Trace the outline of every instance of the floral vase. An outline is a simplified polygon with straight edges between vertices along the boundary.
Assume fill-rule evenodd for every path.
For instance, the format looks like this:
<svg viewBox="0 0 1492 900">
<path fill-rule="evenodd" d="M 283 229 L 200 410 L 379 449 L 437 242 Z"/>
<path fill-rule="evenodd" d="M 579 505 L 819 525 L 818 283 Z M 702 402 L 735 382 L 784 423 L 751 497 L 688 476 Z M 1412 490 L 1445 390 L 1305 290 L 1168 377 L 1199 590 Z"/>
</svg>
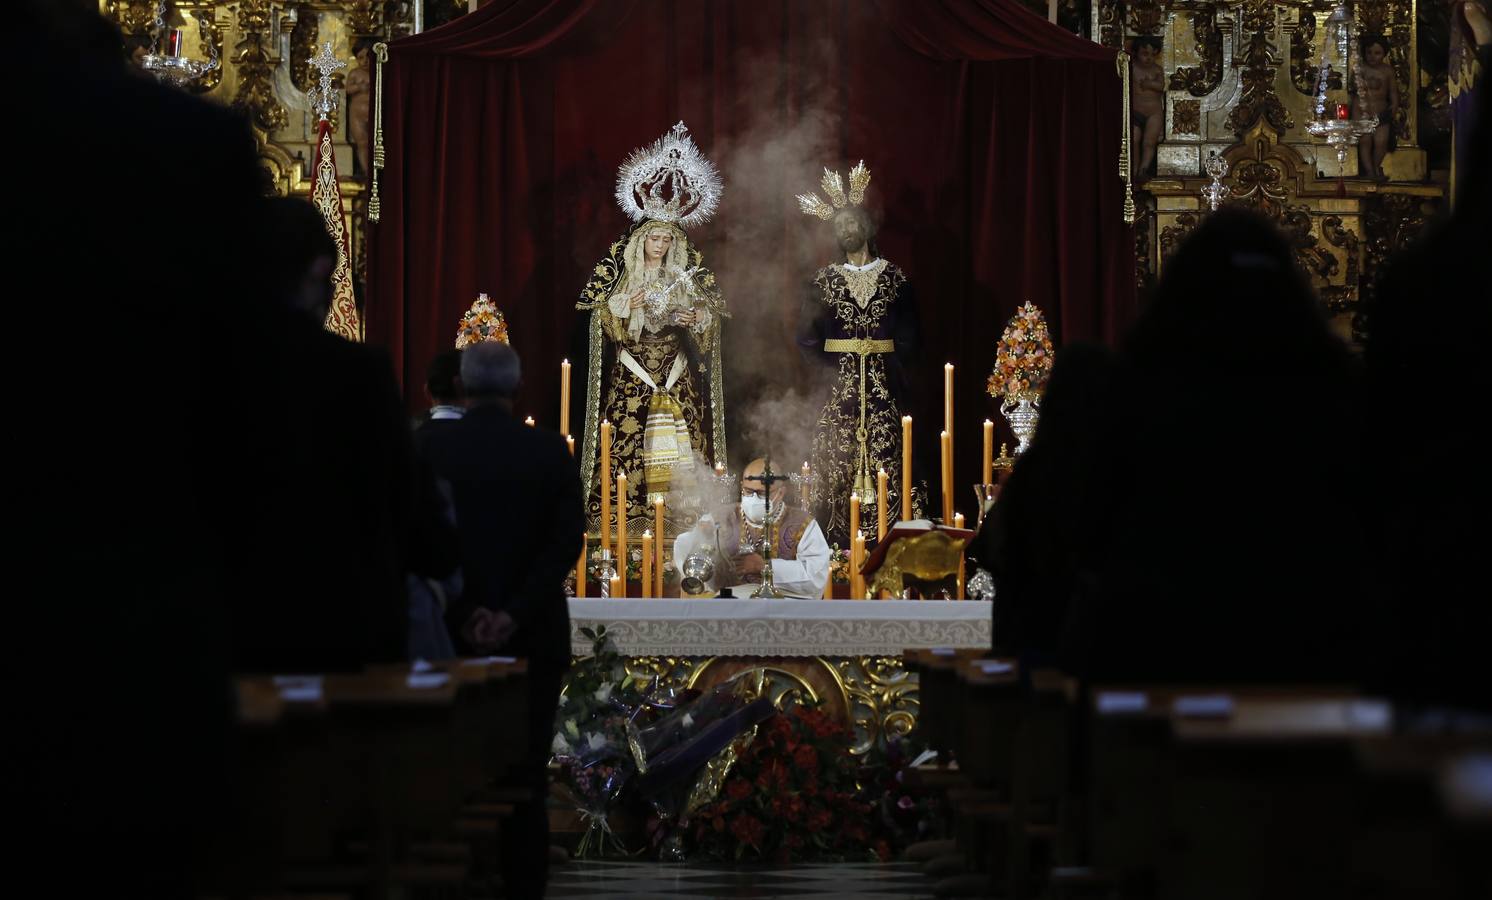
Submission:
<svg viewBox="0 0 1492 900">
<path fill-rule="evenodd" d="M 1039 417 L 1040 394 L 1031 394 L 1007 395 L 1001 403 L 1000 412 L 1007 419 L 1018 442 L 1014 452 L 1018 456 L 1025 451 L 1036 431 Z"/>
</svg>

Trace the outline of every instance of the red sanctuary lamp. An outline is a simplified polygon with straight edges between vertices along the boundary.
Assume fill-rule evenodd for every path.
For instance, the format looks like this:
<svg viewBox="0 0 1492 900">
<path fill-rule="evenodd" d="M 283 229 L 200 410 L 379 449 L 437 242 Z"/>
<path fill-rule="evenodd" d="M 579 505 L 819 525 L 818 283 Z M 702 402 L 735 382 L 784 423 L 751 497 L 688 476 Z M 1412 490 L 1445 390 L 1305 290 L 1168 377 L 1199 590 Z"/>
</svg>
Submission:
<svg viewBox="0 0 1492 900">
<path fill-rule="evenodd" d="M 1345 103 L 1338 103 L 1336 106 L 1336 118 L 1339 120 L 1348 120 L 1350 117 L 1350 112 L 1349 105 Z"/>
</svg>

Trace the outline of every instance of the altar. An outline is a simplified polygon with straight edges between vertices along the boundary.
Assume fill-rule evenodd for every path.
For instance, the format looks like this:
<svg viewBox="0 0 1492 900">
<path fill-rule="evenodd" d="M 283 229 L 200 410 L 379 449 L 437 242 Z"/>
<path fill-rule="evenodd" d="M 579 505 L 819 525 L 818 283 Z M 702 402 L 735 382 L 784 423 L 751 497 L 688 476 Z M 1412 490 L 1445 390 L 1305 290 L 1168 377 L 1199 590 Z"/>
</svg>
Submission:
<svg viewBox="0 0 1492 900">
<path fill-rule="evenodd" d="M 590 654 L 593 641 L 585 632 L 604 628 L 632 675 L 656 678 L 663 688 L 708 688 L 748 668 L 764 668 L 779 702 L 787 697 L 818 704 L 845 718 L 855 729 L 854 753 L 861 754 L 887 739 L 908 735 L 915 727 L 920 709 L 917 678 L 906 670 L 900 655 L 907 648 L 987 649 L 991 642 L 991 603 L 986 601 L 891 600 L 881 601 L 726 599 L 606 599 L 574 598 L 569 601 L 573 653 L 578 657 Z"/>
</svg>

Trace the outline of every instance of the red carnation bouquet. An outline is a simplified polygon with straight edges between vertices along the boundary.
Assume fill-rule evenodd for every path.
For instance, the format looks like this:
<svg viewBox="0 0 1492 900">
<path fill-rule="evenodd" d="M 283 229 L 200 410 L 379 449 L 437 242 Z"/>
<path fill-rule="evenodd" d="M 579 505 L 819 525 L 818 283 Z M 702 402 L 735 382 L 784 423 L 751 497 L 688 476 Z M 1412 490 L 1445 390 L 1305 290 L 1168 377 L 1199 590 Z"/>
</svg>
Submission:
<svg viewBox="0 0 1492 900">
<path fill-rule="evenodd" d="M 756 736 L 734 766 L 714 801 L 694 813 L 689 824 L 697 854 L 707 859 L 785 862 L 794 860 L 864 858 L 866 854 L 889 859 L 890 849 L 885 841 L 873 841 L 871 805 L 859 797 L 856 782 L 857 766 L 850 752 L 852 734 L 848 727 L 817 707 L 799 706 L 762 723 Z"/>
</svg>

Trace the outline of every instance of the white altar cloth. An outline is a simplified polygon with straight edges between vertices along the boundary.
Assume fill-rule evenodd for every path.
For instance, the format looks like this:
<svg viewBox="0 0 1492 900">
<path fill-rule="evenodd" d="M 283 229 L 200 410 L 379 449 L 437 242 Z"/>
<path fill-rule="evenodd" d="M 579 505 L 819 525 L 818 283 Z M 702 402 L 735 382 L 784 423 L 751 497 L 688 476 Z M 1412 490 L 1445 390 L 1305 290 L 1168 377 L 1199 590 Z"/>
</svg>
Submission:
<svg viewBox="0 0 1492 900">
<path fill-rule="evenodd" d="M 580 657 L 591 654 L 592 642 L 579 629 L 603 624 L 621 654 L 628 656 L 812 656 L 845 657 L 899 655 L 907 648 L 989 648 L 991 640 L 991 603 L 987 601 L 892 600 L 887 601 L 706 599 L 604 599 L 574 598 L 569 600 L 573 652 Z"/>
</svg>

